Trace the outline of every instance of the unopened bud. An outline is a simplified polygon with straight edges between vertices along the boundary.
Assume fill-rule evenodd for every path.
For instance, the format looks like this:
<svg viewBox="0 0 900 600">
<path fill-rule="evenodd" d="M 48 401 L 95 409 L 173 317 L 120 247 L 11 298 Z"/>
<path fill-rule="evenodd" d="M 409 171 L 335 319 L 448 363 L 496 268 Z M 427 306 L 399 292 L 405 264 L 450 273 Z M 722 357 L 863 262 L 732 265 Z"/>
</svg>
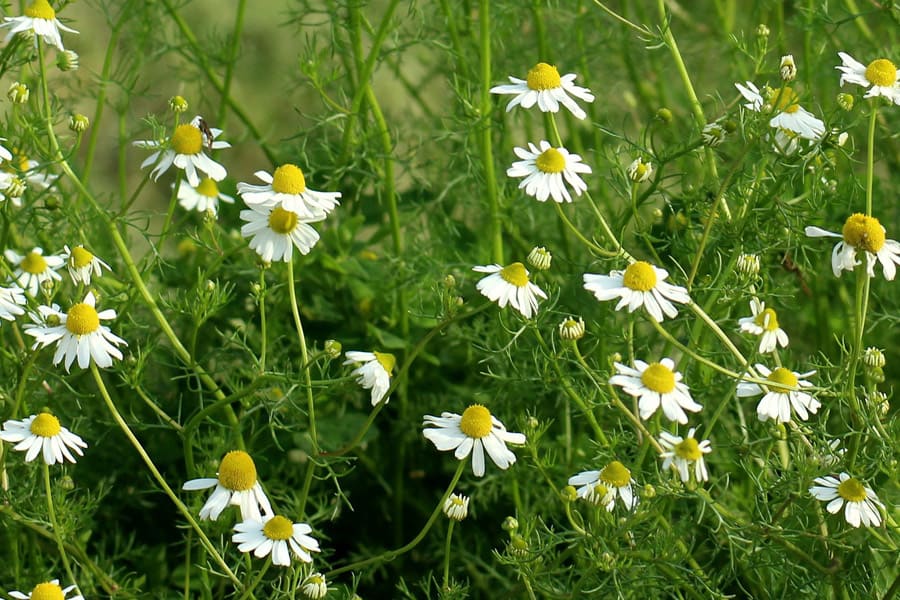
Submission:
<svg viewBox="0 0 900 600">
<path fill-rule="evenodd" d="M 848 93 L 839 93 L 837 96 L 837 102 L 840 107 L 844 110 L 849 112 L 853 109 L 854 105 L 854 96 Z"/>
<path fill-rule="evenodd" d="M 171 111 L 177 114 L 183 113 L 187 111 L 189 107 L 188 103 L 181 95 L 177 95 L 170 98 L 168 104 Z"/>
<path fill-rule="evenodd" d="M 512 516 L 507 516 L 504 520 L 502 525 L 502 529 L 509 532 L 515 531 L 520 526 L 516 518 Z"/>
<path fill-rule="evenodd" d="M 456 286 L 457 282 L 455 278 L 452 274 L 448 274 L 443 278 L 442 282 L 445 288 L 450 289 L 454 288 Z"/>
<path fill-rule="evenodd" d="M 559 325 L 559 333 L 561 338 L 565 340 L 579 340 L 584 336 L 585 330 L 585 325 L 582 318 L 569 317 L 569 318 L 563 320 Z"/>
<path fill-rule="evenodd" d="M 724 127 L 718 122 L 714 122 L 706 124 L 701 133 L 701 137 L 704 144 L 709 147 L 715 147 L 721 144 L 725 140 L 727 133 Z"/>
<path fill-rule="evenodd" d="M 571 485 L 567 485 L 561 490 L 560 495 L 561 499 L 565 502 L 574 502 L 578 497 L 576 488 Z"/>
<path fill-rule="evenodd" d="M 641 497 L 644 499 L 650 499 L 656 496 L 656 490 L 654 486 L 650 484 L 645 484 L 642 489 Z"/>
<path fill-rule="evenodd" d="M 656 110 L 656 118 L 665 124 L 670 124 L 673 119 L 673 115 L 670 109 L 663 107 Z"/>
<path fill-rule="evenodd" d="M 339 341 L 332 339 L 327 339 L 324 344 L 324 351 L 328 357 L 328 358 L 333 359 L 340 357 L 342 350 L 342 345 Z"/>
<path fill-rule="evenodd" d="M 23 104 L 28 101 L 30 93 L 28 87 L 23 83 L 16 81 L 10 85 L 7 95 L 9 100 L 15 104 Z"/>
<path fill-rule="evenodd" d="M 781 79 L 786 82 L 789 82 L 795 79 L 797 71 L 795 63 L 792 55 L 786 55 L 781 58 L 780 71 Z"/>
<path fill-rule="evenodd" d="M 542 271 L 548 270 L 550 267 L 552 259 L 552 254 L 543 247 L 534 247 L 527 257 L 527 263 L 537 270 Z"/>
<path fill-rule="evenodd" d="M 758 276 L 760 269 L 760 260 L 758 255 L 752 254 L 740 254 L 736 262 L 736 269 L 739 274 L 745 278 L 752 278 Z"/>
<path fill-rule="evenodd" d="M 627 169 L 627 173 L 629 177 L 633 182 L 638 183 L 646 181 L 652 173 L 652 164 L 648 161 L 646 163 L 639 157 L 631 163 Z"/>
<path fill-rule="evenodd" d="M 886 361 L 883 351 L 875 347 L 869 347 L 864 351 L 863 360 L 865 365 L 871 368 L 884 368 Z"/>
<path fill-rule="evenodd" d="M 764 24 L 759 24 L 757 27 L 755 32 L 757 37 L 766 38 L 770 35 L 770 31 L 768 27 Z"/>
<path fill-rule="evenodd" d="M 76 133 L 83 133 L 90 125 L 90 121 L 88 117 L 82 114 L 78 114 L 76 113 L 70 117 L 68 125 L 70 130 Z"/>
<path fill-rule="evenodd" d="M 79 55 L 75 52 L 71 50 L 65 50 L 65 51 L 58 53 L 56 63 L 58 68 L 62 71 L 73 71 L 79 69 Z"/>
<path fill-rule="evenodd" d="M 469 497 L 461 494 L 452 493 L 443 504 L 443 513 L 450 519 L 459 522 L 465 519 L 468 513 Z"/>
<path fill-rule="evenodd" d="M 319 572 L 314 572 L 307 576 L 304 580 L 301 586 L 301 590 L 306 597 L 314 600 L 318 600 L 325 597 L 328 591 L 326 580 L 323 574 Z"/>
</svg>

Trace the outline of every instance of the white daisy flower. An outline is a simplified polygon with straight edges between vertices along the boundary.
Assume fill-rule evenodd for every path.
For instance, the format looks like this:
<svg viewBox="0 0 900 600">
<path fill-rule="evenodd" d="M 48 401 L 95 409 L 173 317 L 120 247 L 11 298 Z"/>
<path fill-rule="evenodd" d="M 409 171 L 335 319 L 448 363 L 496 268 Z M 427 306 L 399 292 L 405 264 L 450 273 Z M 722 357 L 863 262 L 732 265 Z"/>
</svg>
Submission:
<svg viewBox="0 0 900 600">
<path fill-rule="evenodd" d="M 155 181 L 173 165 L 184 170 L 189 185 L 196 187 L 200 184 L 201 178 L 197 171 L 204 173 L 215 181 L 220 181 L 226 177 L 227 173 L 224 167 L 207 156 L 203 151 L 205 146 L 212 150 L 230 148 L 229 142 L 215 141 L 223 130 L 208 127 L 202 117 L 197 116 L 188 124 L 178 125 L 170 138 L 163 141 L 153 140 L 135 141 L 134 146 L 156 151 L 141 164 L 142 169 L 151 165 L 156 165 L 151 173 Z"/>
<path fill-rule="evenodd" d="M 242 520 L 262 521 L 263 515 L 273 515 L 270 503 L 258 481 L 255 464 L 249 454 L 243 451 L 236 450 L 227 453 L 221 460 L 216 478 L 201 478 L 190 480 L 183 484 L 182 490 L 192 491 L 216 487 L 200 511 L 200 519 L 216 520 L 228 505 L 240 506 Z"/>
<path fill-rule="evenodd" d="M 705 464 L 704 455 L 710 453 L 712 449 L 709 440 L 698 441 L 694 436 L 696 428 L 690 428 L 686 438 L 661 431 L 659 441 L 664 450 L 659 456 L 664 459 L 662 469 L 674 468 L 683 482 L 689 482 L 692 464 L 694 477 L 696 482 L 708 481 L 708 472 Z"/>
<path fill-rule="evenodd" d="M 838 477 L 830 476 L 815 478 L 813 482 L 819 485 L 810 486 L 809 491 L 813 497 L 821 501 L 828 502 L 826 509 L 829 513 L 836 514 L 844 505 L 844 516 L 846 521 L 854 527 L 867 526 L 879 526 L 881 522 L 881 511 L 885 510 L 884 504 L 879 500 L 874 491 L 859 480 L 842 471 Z"/>
<path fill-rule="evenodd" d="M 121 360 L 123 355 L 115 346 L 128 344 L 109 330 L 100 320 L 110 320 L 116 318 L 116 310 L 109 309 L 98 312 L 95 307 L 95 298 L 92 292 L 88 292 L 83 302 L 73 305 L 66 314 L 61 312 L 58 306 L 38 306 L 39 315 L 33 315 L 36 323 L 25 325 L 25 333 L 36 338 L 32 349 L 58 343 L 52 364 L 57 365 L 64 359 L 64 365 L 67 373 L 77 357 L 79 368 L 87 369 L 92 358 L 99 368 L 111 367 L 114 358 Z"/>
<path fill-rule="evenodd" d="M 325 577 L 321 572 L 313 572 L 305 578 L 301 586 L 302 593 L 308 598 L 315 600 L 319 600 L 327 595 L 328 588 Z"/>
<path fill-rule="evenodd" d="M 574 85 L 576 74 L 567 74 L 561 77 L 556 67 L 545 63 L 539 63 L 528 71 L 526 80 L 509 76 L 510 84 L 496 86 L 490 89 L 490 93 L 501 94 L 516 94 L 508 104 L 505 111 L 510 112 L 517 104 L 527 109 L 536 104 L 542 112 L 558 112 L 560 103 L 564 106 L 578 119 L 586 119 L 586 114 L 569 95 L 569 94 L 587 102 L 593 102 L 594 97 L 588 89 Z"/>
<path fill-rule="evenodd" d="M 33 415 L 20 421 L 8 420 L 3 424 L 3 428 L 0 432 L 0 439 L 16 444 L 13 449 L 26 452 L 25 462 L 31 462 L 41 453 L 45 464 L 52 465 L 66 461 L 73 463 L 77 462 L 70 449 L 79 456 L 83 456 L 82 449 L 87 447 L 86 443 L 77 435 L 62 427 L 57 417 L 51 414 L 44 412 L 37 415 Z"/>
<path fill-rule="evenodd" d="M 551 196 L 557 203 L 572 202 L 572 198 L 564 183 L 567 182 L 579 197 L 588 187 L 577 173 L 591 173 L 591 168 L 582 162 L 579 155 L 569 153 L 564 147 L 554 148 L 546 141 L 542 140 L 538 147 L 529 142 L 529 149 L 514 147 L 515 154 L 523 160 L 514 162 L 507 172 L 507 176 L 513 178 L 524 178 L 519 184 L 518 189 L 525 189 L 525 193 L 541 202 L 545 201 Z"/>
<path fill-rule="evenodd" d="M 778 367 L 772 370 L 761 364 L 754 366 L 758 372 L 769 381 L 776 384 L 781 384 L 782 387 L 769 386 L 765 388 L 755 383 L 743 381 L 737 384 L 737 397 L 744 397 L 755 396 L 761 394 L 765 394 L 757 407 L 757 414 L 760 421 L 772 419 L 779 423 L 786 423 L 790 421 L 792 408 L 799 418 L 804 421 L 809 418 L 809 413 L 815 414 L 821 405 L 815 398 L 800 389 L 812 387 L 812 384 L 802 379 L 815 374 L 815 370 L 805 373 L 795 373 L 783 367 Z"/>
<path fill-rule="evenodd" d="M 608 512 L 613 512 L 616 498 L 620 499 L 625 508 L 632 510 L 637 506 L 638 499 L 633 490 L 634 481 L 629 470 L 620 461 L 612 461 L 600 471 L 585 471 L 569 478 L 568 485 L 577 486 L 577 496 L 593 504 L 605 507 Z"/>
<path fill-rule="evenodd" d="M 688 421 L 685 411 L 698 412 L 703 408 L 692 399 L 688 387 L 681 382 L 683 376 L 674 370 L 674 362 L 668 358 L 664 358 L 659 362 L 649 363 L 639 360 L 634 360 L 636 369 L 617 362 L 614 364 L 618 373 L 610 378 L 609 383 L 622 387 L 624 392 L 639 399 L 638 407 L 641 419 L 647 420 L 662 406 L 663 412 L 669 420 L 684 424 Z"/>
<path fill-rule="evenodd" d="M 8 288 L 0 287 L 0 318 L 10 321 L 14 320 L 16 316 L 22 315 L 25 311 L 22 307 L 27 304 L 27 300 L 22 289 L 16 286 L 13 286 Z"/>
<path fill-rule="evenodd" d="M 90 285 L 92 277 L 100 277 L 102 272 L 101 267 L 110 270 L 110 266 L 84 248 L 82 244 L 71 249 L 66 245 L 64 248 L 63 257 L 72 280 L 76 283 L 81 283 L 87 286 Z"/>
<path fill-rule="evenodd" d="M 35 0 L 25 9 L 23 17 L 4 17 L 4 23 L 0 24 L 0 28 L 9 27 L 10 29 L 4 41 L 6 44 L 17 33 L 32 30 L 35 36 L 39 36 L 48 44 L 55 46 L 61 51 L 65 50 L 61 39 L 60 30 L 75 34 L 79 32 L 63 25 L 56 17 L 56 13 L 47 0 Z"/>
<path fill-rule="evenodd" d="M 644 162 L 642 158 L 640 156 L 630 163 L 626 170 L 628 177 L 632 182 L 639 183 L 646 181 L 651 175 L 653 171 L 652 164 L 651 162 Z"/>
<path fill-rule="evenodd" d="M 4 198 L 8 197 L 14 206 L 22 207 L 22 196 L 29 185 L 40 191 L 48 189 L 58 179 L 58 175 L 44 173 L 40 163 L 31 159 L 19 149 L 15 148 L 12 153 L 12 157 L 5 162 L 0 169 L 0 189 Z M 5 159 L 5 155 L 0 154 Z"/>
<path fill-rule="evenodd" d="M 389 353 L 352 351 L 345 352 L 346 359 L 343 365 L 357 364 L 361 365 L 352 371 L 351 375 L 357 377 L 357 383 L 365 389 L 371 389 L 371 405 L 375 406 L 382 401 L 386 404 L 390 400 L 385 395 L 390 387 L 392 372 L 396 364 L 396 359 L 394 355 Z"/>
<path fill-rule="evenodd" d="M 786 333 L 779 326 L 777 315 L 774 309 L 765 307 L 765 303 L 753 296 L 750 303 L 752 316 L 739 318 L 740 330 L 761 337 L 759 347 L 759 353 L 769 353 L 775 351 L 777 346 L 787 347 L 789 339 Z"/>
<path fill-rule="evenodd" d="M 473 267 L 473 271 L 490 274 L 477 282 L 476 287 L 481 294 L 493 301 L 497 302 L 502 309 L 509 303 L 526 318 L 530 318 L 538 311 L 538 297 L 547 299 L 547 295 L 537 286 L 530 282 L 528 270 L 518 261 L 504 267 L 498 264 Z"/>
<path fill-rule="evenodd" d="M 13 591 L 9 593 L 10 597 L 20 600 L 85 600 L 80 594 L 67 598 L 68 593 L 76 589 L 77 585 L 73 585 L 63 588 L 59 585 L 59 580 L 55 579 L 48 582 L 41 583 L 35 586 L 30 593 L 26 594 L 18 591 Z"/>
<path fill-rule="evenodd" d="M 56 272 L 65 265 L 65 261 L 61 256 L 51 255 L 44 256 L 42 247 L 35 247 L 30 252 L 23 256 L 10 249 L 5 250 L 4 255 L 11 264 L 16 267 L 13 274 L 16 283 L 33 297 L 37 297 L 43 281 L 61 281 L 62 277 Z"/>
<path fill-rule="evenodd" d="M 448 412 L 442 412 L 440 417 L 425 415 L 423 425 L 434 427 L 424 429 L 423 435 L 432 442 L 439 451 L 455 450 L 455 458 L 462 460 L 472 454 L 472 464 L 474 476 L 481 477 L 485 474 L 484 450 L 499 468 L 504 470 L 516 462 L 516 455 L 506 447 L 506 443 L 517 444 L 526 444 L 525 434 L 508 432 L 503 424 L 482 405 L 475 404 L 470 406 L 460 415 Z"/>
<path fill-rule="evenodd" d="M 297 213 L 276 205 L 251 205 L 248 210 L 240 211 L 240 218 L 246 222 L 241 228 L 242 237 L 249 238 L 249 246 L 259 254 L 265 262 L 270 262 L 274 260 L 287 262 L 291 259 L 294 245 L 302 255 L 308 254 L 319 240 L 319 234 L 308 223 L 324 220 L 324 216 L 309 219 L 303 218 Z"/>
<path fill-rule="evenodd" d="M 294 523 L 285 517 L 276 515 L 269 515 L 259 519 L 251 518 L 235 525 L 234 529 L 237 533 L 232 536 L 232 541 L 238 545 L 238 550 L 246 553 L 252 551 L 257 558 L 262 558 L 271 554 L 272 563 L 278 566 L 290 567 L 292 554 L 301 561 L 307 563 L 312 562 L 311 552 L 320 552 L 318 541 L 308 535 L 312 531 L 310 525 L 303 523 Z"/>
<path fill-rule="evenodd" d="M 230 196 L 220 192 L 216 183 L 211 177 L 203 177 L 197 186 L 191 186 L 189 182 L 184 180 L 180 181 L 177 196 L 180 206 L 187 210 L 203 213 L 210 211 L 217 216 L 219 202 L 234 203 L 234 198 Z"/>
<path fill-rule="evenodd" d="M 843 73 L 840 78 L 840 83 L 842 87 L 846 81 L 869 89 L 863 97 L 871 97 L 882 96 L 894 104 L 900 104 L 900 85 L 896 66 L 890 61 L 884 58 L 880 58 L 873 61 L 867 66 L 860 63 L 848 54 L 841 52 L 837 53 L 842 61 L 842 65 L 834 67 Z"/>
<path fill-rule="evenodd" d="M 776 90 L 772 90 L 768 98 L 764 99 L 759 90 L 752 82 L 747 81 L 744 85 L 736 83 L 736 87 L 743 97 L 748 101 L 744 107 L 755 112 L 762 112 L 770 109 L 777 114 L 769 120 L 769 125 L 774 128 L 783 128 L 796 133 L 805 139 L 816 140 L 820 139 L 825 133 L 824 123 L 799 105 L 799 98 L 792 88 L 788 86 L 784 86 Z"/>
<path fill-rule="evenodd" d="M 677 316 L 677 310 L 671 301 L 681 303 L 691 302 L 687 289 L 664 282 L 669 272 L 643 261 L 638 261 L 631 264 L 623 271 L 614 270 L 608 275 L 586 274 L 583 277 L 585 289 L 593 293 L 598 300 L 602 301 L 621 298 L 614 310 L 619 310 L 627 306 L 630 313 L 643 306 L 657 322 L 662 322 L 664 314 L 670 318 Z"/>
<path fill-rule="evenodd" d="M 300 168 L 292 164 L 284 164 L 275 169 L 273 174 L 263 171 L 257 171 L 254 175 L 267 185 L 254 185 L 241 182 L 236 188 L 247 206 L 259 205 L 272 206 L 280 204 L 284 209 L 297 213 L 305 219 L 319 220 L 323 218 L 339 205 L 340 192 L 320 192 L 307 188 L 304 174 Z"/>
<path fill-rule="evenodd" d="M 444 503 L 442 509 L 444 514 L 450 519 L 458 522 L 463 520 L 467 517 L 470 498 L 461 494 L 452 493 Z"/>
<path fill-rule="evenodd" d="M 852 271 L 859 263 L 856 259 L 856 251 L 865 251 L 866 267 L 869 277 L 874 277 L 874 268 L 876 261 L 880 262 L 886 279 L 893 280 L 896 274 L 896 265 L 900 263 L 900 243 L 894 240 L 886 239 L 886 231 L 877 218 L 866 216 L 857 212 L 847 219 L 840 235 L 817 227 L 810 226 L 805 228 L 805 234 L 810 237 L 835 237 L 844 239 L 835 245 L 832 254 L 832 267 L 834 275 L 839 277 L 842 270 Z"/>
</svg>

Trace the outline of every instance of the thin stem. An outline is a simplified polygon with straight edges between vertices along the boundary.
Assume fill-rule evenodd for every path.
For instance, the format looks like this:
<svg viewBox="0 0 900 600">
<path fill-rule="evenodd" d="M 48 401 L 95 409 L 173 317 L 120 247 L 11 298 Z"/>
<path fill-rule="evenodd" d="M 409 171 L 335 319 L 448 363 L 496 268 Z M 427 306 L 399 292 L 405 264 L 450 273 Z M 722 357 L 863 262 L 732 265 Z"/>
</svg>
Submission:
<svg viewBox="0 0 900 600">
<path fill-rule="evenodd" d="M 238 5 L 236 9 L 235 20 L 228 50 L 228 55 L 225 61 L 225 74 L 222 86 L 217 122 L 221 128 L 225 122 L 227 105 L 227 98 L 229 97 L 234 68 L 237 61 L 241 35 L 243 29 L 244 17 L 246 6 L 246 0 L 239 0 Z"/>
<path fill-rule="evenodd" d="M 447 531 L 447 535 L 445 545 L 444 560 L 443 583 L 442 590 L 449 591 L 449 577 L 450 565 L 451 547 L 452 535 L 456 522 L 454 519 L 450 519 Z"/>
<path fill-rule="evenodd" d="M 479 131 L 479 138 L 481 149 L 481 158 L 483 166 L 490 219 L 490 234 L 493 261 L 499 264 L 504 264 L 503 245 L 503 232 L 492 146 L 491 120 L 492 104 L 490 91 L 491 85 L 491 45 L 490 0 L 480 0 L 479 9 L 479 40 L 481 93 L 480 98 L 481 120 Z"/>
<path fill-rule="evenodd" d="M 43 468 L 43 477 L 47 501 L 48 514 L 53 532 L 62 562 L 67 575 L 71 583 L 75 584 L 79 593 L 81 593 L 81 588 L 78 584 L 73 572 L 71 566 L 63 541 L 61 532 L 58 523 L 52 496 L 52 488 L 50 480 L 49 466 L 46 462 L 42 460 Z"/>
<path fill-rule="evenodd" d="M 873 192 L 874 170 L 874 142 L 877 116 L 878 98 L 872 98 L 867 141 L 866 187 L 866 216 L 871 216 L 873 208 Z"/>
<path fill-rule="evenodd" d="M 260 275 L 258 301 L 259 312 L 260 316 L 260 335 L 261 339 L 260 344 L 259 369 L 261 374 L 266 372 L 266 359 L 268 330 L 267 329 L 266 304 L 265 302 L 266 290 L 265 269 L 260 269 Z"/>
<path fill-rule="evenodd" d="M 253 590 L 259 585 L 272 563 L 271 556 L 270 554 L 254 580 L 245 588 L 243 593 L 238 600 L 244 600 L 253 597 Z"/>
<path fill-rule="evenodd" d="M 313 395 L 307 346 L 297 303 L 293 269 L 293 254 L 287 264 L 288 287 L 293 318 L 297 330 L 301 355 L 301 363 L 305 366 L 304 373 L 307 395 L 307 403 L 310 435 L 313 447 L 314 453 L 318 454 L 319 450 L 316 426 L 314 395 Z"/>
</svg>

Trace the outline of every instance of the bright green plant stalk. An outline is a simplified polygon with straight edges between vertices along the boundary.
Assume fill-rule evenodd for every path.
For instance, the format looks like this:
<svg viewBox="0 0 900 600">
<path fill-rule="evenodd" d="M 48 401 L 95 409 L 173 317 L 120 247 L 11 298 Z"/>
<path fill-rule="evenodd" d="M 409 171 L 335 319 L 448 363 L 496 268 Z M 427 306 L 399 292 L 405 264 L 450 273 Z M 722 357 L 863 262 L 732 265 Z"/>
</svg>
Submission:
<svg viewBox="0 0 900 600">
<path fill-rule="evenodd" d="M 444 558 L 443 583 L 442 590 L 449 590 L 449 575 L 450 567 L 451 547 L 452 535 L 456 522 L 453 518 L 449 520 L 445 545 Z"/>
<path fill-rule="evenodd" d="M 179 187 L 183 178 L 182 170 L 177 169 L 170 199 L 162 229 L 159 235 L 159 238 L 155 246 L 155 255 L 161 256 L 162 247 L 168 237 L 170 227 L 178 202 L 178 195 Z"/>
<path fill-rule="evenodd" d="M 272 563 L 271 555 L 266 558 L 265 564 L 259 570 L 257 576 L 245 588 L 239 600 L 246 600 L 254 597 L 253 592 L 261 582 Z"/>
<path fill-rule="evenodd" d="M 265 300 L 266 296 L 266 289 L 265 270 L 261 270 L 259 284 L 258 304 L 260 315 L 260 344 L 259 367 L 260 374 L 265 373 L 266 369 L 268 329 L 267 327 L 266 308 Z M 304 365 L 304 369 L 308 369 L 309 365 Z"/>
<path fill-rule="evenodd" d="M 71 583 L 76 585 L 77 592 L 82 593 L 82 589 L 78 584 L 71 567 L 67 552 L 65 548 L 61 532 L 59 527 L 53 500 L 53 492 L 50 479 L 49 466 L 46 462 L 42 460 L 43 472 L 43 478 L 47 502 L 48 514 L 56 543 L 65 571 Z"/>
<path fill-rule="evenodd" d="M 293 254 L 287 262 L 287 280 L 292 314 L 297 333 L 301 356 L 301 363 L 303 367 L 306 391 L 310 435 L 313 447 L 314 453 L 318 454 L 319 450 L 316 425 L 315 406 L 310 370 L 308 350 L 298 306 L 296 295 L 293 267 Z"/>
<path fill-rule="evenodd" d="M 238 0 L 238 4 L 235 11 L 235 18 L 228 50 L 228 54 L 225 61 L 225 73 L 222 85 L 221 95 L 217 121 L 219 127 L 224 129 L 223 125 L 227 116 L 228 102 L 227 100 L 230 96 L 232 79 L 235 65 L 237 61 L 241 36 L 243 29 L 246 4 L 246 0 Z"/>
<path fill-rule="evenodd" d="M 876 97 L 871 100 L 871 109 L 868 127 L 867 144 L 866 185 L 866 216 L 872 216 L 873 206 L 874 159 L 874 144 L 877 119 L 877 111 L 879 99 Z"/>
<path fill-rule="evenodd" d="M 479 22 L 480 92 L 480 110 L 479 137 L 485 181 L 485 191 L 487 195 L 490 221 L 490 233 L 492 261 L 504 265 L 503 240 L 503 227 L 492 146 L 492 103 L 490 91 L 491 86 L 491 39 L 490 0 L 479 0 Z"/>
</svg>

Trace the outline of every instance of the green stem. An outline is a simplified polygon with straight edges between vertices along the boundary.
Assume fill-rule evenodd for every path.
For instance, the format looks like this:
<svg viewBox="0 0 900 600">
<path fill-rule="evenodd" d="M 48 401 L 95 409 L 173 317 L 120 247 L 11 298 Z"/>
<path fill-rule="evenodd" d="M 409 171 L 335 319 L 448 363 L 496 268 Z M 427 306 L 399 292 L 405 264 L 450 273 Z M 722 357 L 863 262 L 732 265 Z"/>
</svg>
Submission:
<svg viewBox="0 0 900 600">
<path fill-rule="evenodd" d="M 265 270 L 261 269 L 260 274 L 258 302 L 260 317 L 260 335 L 261 339 L 260 344 L 259 369 L 261 374 L 265 373 L 266 369 L 267 337 L 268 332 L 267 328 L 266 305 L 265 301 L 266 293 L 266 289 Z"/>
<path fill-rule="evenodd" d="M 313 395 L 307 346 L 297 303 L 293 267 L 293 254 L 287 264 L 288 288 L 292 314 L 298 335 L 301 357 L 301 363 L 305 366 L 304 373 L 307 395 L 307 403 L 310 435 L 313 447 L 314 453 L 318 454 L 319 450 L 316 425 L 314 395 Z"/>
<path fill-rule="evenodd" d="M 483 166 L 490 219 L 490 235 L 492 246 L 492 258 L 495 263 L 504 264 L 503 241 L 503 228 L 492 147 L 492 134 L 491 127 L 492 101 L 490 92 L 491 84 L 491 39 L 490 0 L 480 0 L 478 13 L 479 19 L 479 43 L 481 96 L 480 101 L 481 121 L 479 131 L 479 138 L 481 150 L 481 158 Z"/>
<path fill-rule="evenodd" d="M 82 172 L 82 179 L 86 186 L 92 170 L 93 161 L 101 130 L 100 124 L 104 109 L 107 89 L 113 59 L 116 55 L 121 28 L 130 11 L 122 9 L 120 18 L 112 28 L 104 59 L 102 70 L 98 80 L 95 99 L 96 107 L 91 124 L 91 131 L 86 149 L 84 166 Z"/>
<path fill-rule="evenodd" d="M 873 192 L 874 170 L 874 144 L 877 116 L 877 108 L 878 98 L 872 98 L 867 140 L 866 188 L 866 216 L 871 216 L 873 208 Z"/>
<path fill-rule="evenodd" d="M 57 521 L 55 509 L 52 497 L 52 488 L 50 480 L 49 466 L 46 462 L 42 460 L 43 466 L 43 477 L 47 501 L 48 514 L 53 532 L 62 562 L 66 573 L 71 583 L 75 585 L 79 593 L 82 593 L 81 587 L 79 586 L 72 570 L 70 562 L 63 541 L 61 532 Z"/>
<path fill-rule="evenodd" d="M 268 556 L 263 566 L 259 571 L 255 579 L 245 588 L 243 593 L 238 600 L 244 600 L 253 597 L 253 591 L 261 582 L 272 563 L 271 556 Z"/>
<path fill-rule="evenodd" d="M 226 116 L 227 103 L 227 99 L 230 95 L 230 91 L 234 68 L 237 61 L 241 35 L 243 29 L 244 17 L 246 6 L 246 0 L 239 0 L 238 5 L 236 9 L 235 20 L 228 50 L 228 55 L 225 61 L 225 74 L 223 82 L 217 120 L 218 126 L 224 129 L 224 124 Z"/>
<path fill-rule="evenodd" d="M 451 545 L 453 531 L 456 521 L 452 519 L 450 519 L 447 532 L 447 536 L 445 544 L 443 579 L 443 585 L 442 589 L 445 591 L 449 591 L 449 575 L 450 567 Z"/>
</svg>

